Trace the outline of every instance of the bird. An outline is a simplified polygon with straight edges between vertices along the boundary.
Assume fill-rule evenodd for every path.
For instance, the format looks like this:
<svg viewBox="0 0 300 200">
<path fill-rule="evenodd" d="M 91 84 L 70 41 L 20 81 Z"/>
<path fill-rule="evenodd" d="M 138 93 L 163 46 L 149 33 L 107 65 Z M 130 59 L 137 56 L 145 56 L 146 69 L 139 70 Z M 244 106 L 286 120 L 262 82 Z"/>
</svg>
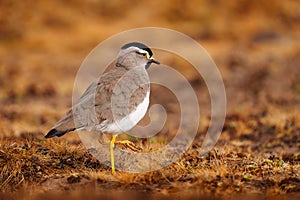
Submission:
<svg viewBox="0 0 300 200">
<path fill-rule="evenodd" d="M 122 144 L 132 149 L 136 149 L 133 143 L 127 140 L 121 141 L 116 141 L 117 136 L 133 128 L 145 115 L 149 106 L 150 86 L 149 78 L 147 70 L 152 63 L 159 65 L 161 63 L 153 58 L 153 53 L 151 49 L 143 43 L 137 42 L 131 42 L 122 46 L 118 54 L 114 67 L 110 70 L 102 75 L 91 83 L 79 99 L 59 121 L 54 126 L 46 135 L 45 138 L 60 137 L 70 132 L 83 130 L 90 131 L 97 131 L 100 137 L 104 133 L 111 134 L 110 149 L 111 173 L 115 175 L 114 152 L 114 148 L 115 144 Z M 96 120 L 91 120 L 89 116 L 94 110 Z"/>
</svg>

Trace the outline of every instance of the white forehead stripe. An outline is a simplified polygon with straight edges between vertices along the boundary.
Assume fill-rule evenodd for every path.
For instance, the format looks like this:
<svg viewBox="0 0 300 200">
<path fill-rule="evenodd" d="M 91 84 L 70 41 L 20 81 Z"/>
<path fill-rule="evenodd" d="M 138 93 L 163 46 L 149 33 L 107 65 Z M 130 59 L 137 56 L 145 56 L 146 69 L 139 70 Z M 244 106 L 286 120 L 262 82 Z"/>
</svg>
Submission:
<svg viewBox="0 0 300 200">
<path fill-rule="evenodd" d="M 145 50 L 141 49 L 137 47 L 131 46 L 131 47 L 121 50 L 119 55 L 123 55 L 125 52 L 132 51 L 137 51 L 143 54 L 144 52 L 146 54 L 148 59 L 150 58 L 149 52 Z"/>
</svg>

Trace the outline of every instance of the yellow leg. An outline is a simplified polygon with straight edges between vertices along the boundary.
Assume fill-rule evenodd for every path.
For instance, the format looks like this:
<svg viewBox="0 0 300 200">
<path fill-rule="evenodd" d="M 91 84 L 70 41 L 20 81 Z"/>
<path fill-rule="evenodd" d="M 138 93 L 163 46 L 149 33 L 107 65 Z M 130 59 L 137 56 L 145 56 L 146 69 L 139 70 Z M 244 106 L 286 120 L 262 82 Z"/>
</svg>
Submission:
<svg viewBox="0 0 300 200">
<path fill-rule="evenodd" d="M 114 176 L 115 172 L 114 157 L 114 145 L 117 135 L 113 135 L 115 136 L 112 136 L 112 138 L 110 142 L 110 149 L 111 161 L 112 173 Z"/>
</svg>

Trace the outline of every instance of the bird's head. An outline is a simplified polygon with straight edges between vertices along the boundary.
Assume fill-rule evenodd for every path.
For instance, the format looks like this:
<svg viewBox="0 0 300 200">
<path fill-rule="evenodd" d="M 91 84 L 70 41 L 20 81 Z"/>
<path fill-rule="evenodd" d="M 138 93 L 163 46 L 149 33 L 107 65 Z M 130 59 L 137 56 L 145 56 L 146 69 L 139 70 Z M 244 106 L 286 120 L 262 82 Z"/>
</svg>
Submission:
<svg viewBox="0 0 300 200">
<path fill-rule="evenodd" d="M 132 43 L 125 44 L 121 49 L 118 55 L 117 61 L 116 64 L 117 67 L 125 67 L 126 69 L 130 69 L 139 66 L 145 67 L 147 69 L 152 63 L 159 64 L 161 64 L 151 56 L 153 55 L 153 54 L 150 48 L 143 44 L 138 42 L 130 42 Z"/>
</svg>

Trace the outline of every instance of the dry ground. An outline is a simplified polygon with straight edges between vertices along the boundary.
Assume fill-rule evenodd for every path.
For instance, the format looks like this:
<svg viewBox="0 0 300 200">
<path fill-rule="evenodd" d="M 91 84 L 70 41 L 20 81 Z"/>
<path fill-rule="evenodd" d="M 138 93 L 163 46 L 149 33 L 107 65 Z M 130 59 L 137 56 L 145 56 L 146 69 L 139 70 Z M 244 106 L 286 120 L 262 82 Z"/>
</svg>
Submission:
<svg viewBox="0 0 300 200">
<path fill-rule="evenodd" d="M 1 199 L 14 198 L 61 198 L 66 195 L 71 198 L 96 197 L 101 198 L 110 197 L 116 199 L 120 197 L 143 198 L 187 198 L 200 197 L 213 199 L 248 198 L 296 199 L 300 194 L 300 118 L 299 114 L 300 92 L 300 21 L 299 2 L 295 0 L 274 0 L 271 7 L 269 1 L 223 1 L 219 0 L 209 1 L 130 1 L 96 1 L 90 0 L 83 3 L 79 0 L 61 1 L 14 1 L 2 0 L 0 4 L 0 189 Z M 75 132 L 60 139 L 45 140 L 43 136 L 63 114 L 71 104 L 72 89 L 76 72 L 86 55 L 99 43 L 113 34 L 129 29 L 144 26 L 156 26 L 175 29 L 189 35 L 204 46 L 215 61 L 224 79 L 227 95 L 227 116 L 223 132 L 215 148 L 207 155 L 199 156 L 200 146 L 209 122 L 209 100 L 206 87 L 202 80 L 187 69 L 184 63 L 161 57 L 163 63 L 169 63 L 188 77 L 200 100 L 202 121 L 197 137 L 190 148 L 180 160 L 160 170 L 143 174 L 132 174 L 119 171 L 116 176 L 111 176 L 109 167 L 100 163 L 88 153 Z M 143 147 L 160 147 L 174 135 L 174 124 L 170 124 L 157 138 L 134 142 Z M 160 95 L 162 89 L 158 88 L 152 94 L 151 101 L 163 103 L 170 111 L 173 105 L 168 98 Z"/>
</svg>

